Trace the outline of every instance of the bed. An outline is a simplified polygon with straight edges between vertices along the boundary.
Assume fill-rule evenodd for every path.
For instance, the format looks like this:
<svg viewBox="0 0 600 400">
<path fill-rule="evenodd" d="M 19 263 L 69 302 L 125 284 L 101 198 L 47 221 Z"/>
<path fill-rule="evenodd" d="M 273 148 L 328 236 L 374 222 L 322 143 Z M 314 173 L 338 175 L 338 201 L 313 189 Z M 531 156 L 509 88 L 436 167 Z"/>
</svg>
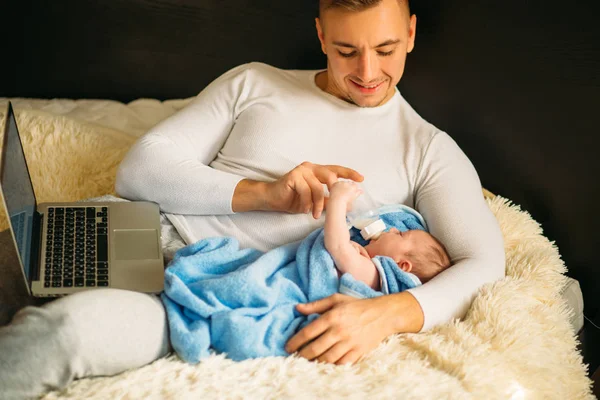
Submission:
<svg viewBox="0 0 600 400">
<path fill-rule="evenodd" d="M 173 355 L 144 367 L 115 376 L 79 380 L 64 391 L 48 393 L 44 399 L 93 398 L 366 398 L 546 398 L 569 399 L 592 398 L 586 364 L 577 348 L 577 333 L 583 325 L 583 301 L 594 311 L 598 304 L 593 294 L 599 278 L 588 255 L 594 240 L 590 227 L 577 218 L 586 198 L 599 192 L 590 179 L 571 197 L 570 207 L 564 207 L 564 183 L 577 184 L 565 171 L 547 166 L 544 150 L 553 156 L 562 125 L 542 126 L 549 138 L 541 143 L 531 121 L 520 113 L 508 114 L 508 91 L 482 78 L 481 70 L 494 75 L 483 47 L 461 48 L 465 57 L 477 52 L 477 78 L 453 64 L 447 47 L 462 28 L 446 24 L 457 12 L 437 2 L 412 7 L 420 17 L 419 51 L 411 57 L 400 90 L 424 116 L 450 133 L 471 157 L 487 189 L 486 200 L 499 222 L 505 239 L 507 278 L 481 289 L 463 321 L 452 321 L 423 334 L 394 335 L 355 366 L 336 366 L 311 363 L 298 358 L 266 358 L 237 363 L 215 354 L 197 366 L 187 365 Z M 62 1 L 30 8 L 28 2 L 10 5 L 15 16 L 26 17 L 33 29 L 22 36 L 20 45 L 9 45 L 22 61 L 0 93 L 0 111 L 9 97 L 16 109 L 38 201 L 77 200 L 114 193 L 114 170 L 130 145 L 150 127 L 180 109 L 205 85 L 229 67 L 255 59 L 286 68 L 323 68 L 311 22 L 315 8 L 300 2 L 256 2 L 251 8 L 247 2 L 125 0 L 113 3 Z M 493 5 L 472 5 L 464 9 L 460 22 L 478 14 L 498 23 Z M 293 32 L 295 46 L 285 46 L 274 36 L 274 32 Z M 452 93 L 464 100 L 466 93 L 481 96 L 459 107 L 450 101 Z M 203 38 L 216 28 L 222 34 L 219 43 L 207 43 Z M 448 62 L 443 71 L 436 71 L 430 61 L 435 55 Z M 522 8 L 515 18 L 517 25 L 535 31 L 523 18 L 527 10 Z M 562 156 L 569 161 L 575 157 L 570 146 L 562 146 Z M 574 162 L 568 165 L 578 173 L 589 165 Z M 238 39 L 251 35 L 257 39 L 250 44 Z M 584 90 L 576 105 L 592 94 Z M 591 77 L 581 65 L 578 76 Z M 36 58 L 23 48 L 35 47 Z M 488 33 L 484 40 L 501 40 Z M 522 90 L 519 102 L 530 94 Z M 482 37 L 467 43 L 474 47 Z M 526 156 L 530 169 L 522 168 Z M 529 77 L 527 67 L 520 77 Z M 504 50 L 499 43 L 494 51 Z M 495 89 L 494 96 L 484 94 Z"/>
</svg>

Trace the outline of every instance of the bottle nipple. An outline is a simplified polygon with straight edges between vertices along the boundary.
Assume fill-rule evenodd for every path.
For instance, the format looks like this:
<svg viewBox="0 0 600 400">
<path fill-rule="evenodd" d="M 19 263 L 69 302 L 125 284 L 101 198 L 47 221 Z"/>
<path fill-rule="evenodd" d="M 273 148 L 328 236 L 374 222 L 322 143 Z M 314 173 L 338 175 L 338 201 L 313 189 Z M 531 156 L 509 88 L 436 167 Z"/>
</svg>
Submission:
<svg viewBox="0 0 600 400">
<path fill-rule="evenodd" d="M 381 219 L 377 219 L 366 226 L 360 231 L 362 237 L 366 240 L 375 239 L 379 237 L 383 231 L 385 231 L 386 227 L 385 223 Z"/>
</svg>

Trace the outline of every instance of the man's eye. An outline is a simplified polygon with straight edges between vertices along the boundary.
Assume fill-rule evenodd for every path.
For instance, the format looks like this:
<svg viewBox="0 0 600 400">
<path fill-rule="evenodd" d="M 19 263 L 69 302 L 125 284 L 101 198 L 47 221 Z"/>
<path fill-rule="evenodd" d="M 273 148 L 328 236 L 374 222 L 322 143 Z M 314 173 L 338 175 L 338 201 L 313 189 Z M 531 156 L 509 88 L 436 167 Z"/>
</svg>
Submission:
<svg viewBox="0 0 600 400">
<path fill-rule="evenodd" d="M 340 51 L 337 52 L 343 57 L 348 58 L 352 57 L 357 53 L 355 52 L 345 53 Z"/>
<path fill-rule="evenodd" d="M 348 58 L 354 57 L 356 54 L 356 52 L 345 53 L 340 51 L 337 52 L 343 57 Z M 378 52 L 378 55 L 383 56 L 390 56 L 394 53 L 393 49 L 392 51 L 386 52 Z"/>
</svg>

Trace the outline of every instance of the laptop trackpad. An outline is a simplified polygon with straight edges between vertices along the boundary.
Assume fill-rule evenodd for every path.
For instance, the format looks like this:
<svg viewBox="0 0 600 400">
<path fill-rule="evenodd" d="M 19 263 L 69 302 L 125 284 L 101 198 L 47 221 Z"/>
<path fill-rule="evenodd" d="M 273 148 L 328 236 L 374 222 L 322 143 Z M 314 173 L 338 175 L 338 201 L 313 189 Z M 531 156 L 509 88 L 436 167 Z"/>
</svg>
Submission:
<svg viewBox="0 0 600 400">
<path fill-rule="evenodd" d="M 152 229 L 145 229 L 143 230 L 137 229 L 131 230 L 114 230 L 114 239 L 115 243 L 114 247 L 115 251 L 115 259 L 120 260 L 133 260 L 156 259 L 158 258 L 158 235 L 156 230 Z"/>
</svg>

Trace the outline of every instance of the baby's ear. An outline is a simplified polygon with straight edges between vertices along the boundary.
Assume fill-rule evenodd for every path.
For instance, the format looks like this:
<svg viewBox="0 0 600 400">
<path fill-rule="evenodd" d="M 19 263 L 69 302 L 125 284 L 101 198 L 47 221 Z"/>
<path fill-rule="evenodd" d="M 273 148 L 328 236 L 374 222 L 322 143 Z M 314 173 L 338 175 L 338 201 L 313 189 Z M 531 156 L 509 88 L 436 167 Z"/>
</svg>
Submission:
<svg viewBox="0 0 600 400">
<path fill-rule="evenodd" d="M 405 272 L 410 272 L 412 269 L 412 264 L 410 261 L 406 260 L 401 260 L 397 262 L 400 269 Z"/>
</svg>

